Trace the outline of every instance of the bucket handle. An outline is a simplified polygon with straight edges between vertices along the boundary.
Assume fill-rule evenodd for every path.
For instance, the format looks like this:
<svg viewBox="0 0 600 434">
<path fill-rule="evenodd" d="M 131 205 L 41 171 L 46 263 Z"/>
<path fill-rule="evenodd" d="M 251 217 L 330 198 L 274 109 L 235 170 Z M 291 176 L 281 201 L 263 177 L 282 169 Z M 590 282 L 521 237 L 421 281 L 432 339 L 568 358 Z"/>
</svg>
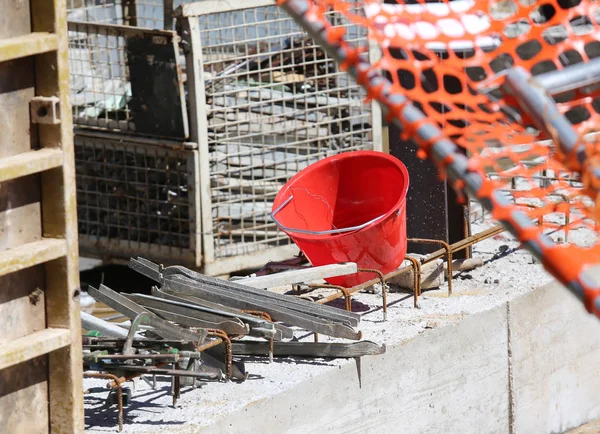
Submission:
<svg viewBox="0 0 600 434">
<path fill-rule="evenodd" d="M 360 230 L 366 227 L 371 224 L 376 222 L 381 219 L 386 215 L 384 214 L 369 221 L 360 225 L 346 228 L 342 228 L 322 231 L 314 231 L 299 229 L 289 228 L 282 225 L 275 217 L 276 214 L 280 212 L 283 208 L 289 204 L 293 198 L 293 196 L 290 196 L 275 210 L 271 213 L 271 217 L 279 228 L 287 232 L 306 234 L 313 235 L 323 235 L 336 234 L 350 232 Z M 401 209 L 397 212 L 400 213 Z"/>
</svg>

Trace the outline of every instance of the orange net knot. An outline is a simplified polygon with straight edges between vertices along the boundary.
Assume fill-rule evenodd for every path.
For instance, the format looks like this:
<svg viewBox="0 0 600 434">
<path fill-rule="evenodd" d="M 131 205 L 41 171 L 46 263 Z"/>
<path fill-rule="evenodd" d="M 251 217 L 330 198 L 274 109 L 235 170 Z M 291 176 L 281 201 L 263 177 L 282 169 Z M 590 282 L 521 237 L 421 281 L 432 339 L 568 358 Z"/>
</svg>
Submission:
<svg viewBox="0 0 600 434">
<path fill-rule="evenodd" d="M 346 29 L 343 27 L 329 27 L 326 31 L 326 36 L 329 43 L 333 45 L 337 45 L 340 44 L 344 37 L 346 33 Z"/>
<path fill-rule="evenodd" d="M 360 59 L 360 55 L 362 50 L 358 48 L 352 48 L 344 45 L 344 50 L 346 55 L 346 59 L 340 65 L 340 70 L 344 72 L 348 70 L 350 67 L 357 66 Z M 357 78 L 357 83 L 361 84 L 358 80 Z"/>
</svg>

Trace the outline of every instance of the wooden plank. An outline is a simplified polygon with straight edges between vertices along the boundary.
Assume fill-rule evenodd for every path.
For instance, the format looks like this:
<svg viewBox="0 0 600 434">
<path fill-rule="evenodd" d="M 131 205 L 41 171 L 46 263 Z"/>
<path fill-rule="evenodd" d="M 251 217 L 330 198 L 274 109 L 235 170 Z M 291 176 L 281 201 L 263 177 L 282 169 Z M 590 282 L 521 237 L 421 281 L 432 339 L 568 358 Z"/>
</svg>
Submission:
<svg viewBox="0 0 600 434">
<path fill-rule="evenodd" d="M 0 276 L 15 272 L 26 268 L 45 263 L 64 256 L 67 254 L 67 248 L 65 240 L 47 238 L 39 241 L 24 244 L 20 246 L 5 250 L 0 252 Z"/>
<path fill-rule="evenodd" d="M 172 30 L 174 25 L 173 21 L 174 19 L 173 15 L 174 9 L 174 0 L 163 0 L 163 22 L 164 22 L 163 26 L 165 30 Z"/>
<path fill-rule="evenodd" d="M 0 40 L 0 62 L 8 61 L 49 52 L 57 49 L 57 40 L 56 35 L 50 33 L 40 32 L 37 32 L 26 35 L 13 37 L 11 38 Z"/>
<path fill-rule="evenodd" d="M 341 263 L 315 267 L 307 267 L 303 269 L 298 269 L 269 275 L 246 278 L 236 280 L 237 283 L 255 288 L 260 288 L 265 289 L 295 284 L 312 282 L 326 278 L 341 276 L 357 273 L 357 263 Z"/>
<path fill-rule="evenodd" d="M 66 2 L 62 0 L 30 0 L 32 9 L 32 25 L 34 31 L 56 31 L 58 48 L 56 52 L 36 57 L 36 88 L 38 95 L 59 97 L 61 112 L 61 123 L 57 125 L 39 125 L 39 140 L 42 147 L 61 146 L 63 153 L 63 168 L 42 172 L 42 186 L 43 232 L 46 237 L 64 238 L 67 255 L 46 264 L 46 315 L 48 327 L 69 329 L 71 345 L 52 352 L 49 356 L 49 388 L 50 432 L 55 433 L 76 433 L 84 431 L 82 370 L 81 355 L 81 327 L 79 309 L 78 245 L 73 130 L 70 85 Z"/>
<path fill-rule="evenodd" d="M 49 328 L 12 341 L 0 346 L 0 370 L 13 366 L 70 345 L 71 341 L 71 335 L 69 329 L 59 329 Z"/>
<path fill-rule="evenodd" d="M 63 160 L 63 155 L 61 150 L 56 148 L 47 148 L 35 151 L 31 151 L 0 159 L 0 182 L 18 178 L 62 166 Z"/>
<path fill-rule="evenodd" d="M 0 345 L 46 328 L 45 307 L 45 295 L 43 290 L 44 274 L 44 267 L 36 266 L 0 277 Z"/>
<path fill-rule="evenodd" d="M 2 12 L 0 15 L 0 39 L 14 37 L 24 35 L 31 33 L 31 18 L 28 3 L 23 0 L 2 0 Z"/>
<path fill-rule="evenodd" d="M 48 371 L 48 356 L 42 356 L 0 371 L 0 421 L 2 421 L 3 432 L 14 434 L 48 433 L 48 385 L 47 381 Z"/>
<path fill-rule="evenodd" d="M 3 431 L 14 433 L 48 433 L 49 425 L 47 355 L 4 370 L 0 371 L 0 419 Z M 0 63 L 0 119 L 2 133 L 0 137 L 0 159 L 29 151 L 37 141 L 37 125 L 30 125 L 30 101 L 35 95 L 35 84 L 34 57 L 30 56 Z M 1 341 L 13 340 L 46 328 L 44 267 L 36 266 L 0 277 L 0 329 Z M 0 251 L 41 239 L 40 175 L 31 175 L 0 184 Z M 0 38 L 11 38 L 23 35 L 28 35 L 32 32 L 29 0 L 3 0 L 0 21 Z"/>
<path fill-rule="evenodd" d="M 230 257 L 221 257 L 214 261 L 210 262 L 207 261 L 203 263 L 202 272 L 207 275 L 216 276 L 228 274 L 234 271 L 245 269 L 249 269 L 261 267 L 266 263 L 270 261 L 279 261 L 288 259 L 298 254 L 299 250 L 297 246 L 293 244 L 275 247 L 265 245 L 259 246 L 259 250 L 254 251 L 244 254 L 240 254 Z M 232 248 L 238 247 L 233 244 Z M 254 244 L 252 247 L 257 248 Z"/>
<path fill-rule="evenodd" d="M 123 25 L 94 22 L 70 20 L 68 23 L 68 30 L 73 32 L 98 33 L 107 36 L 116 36 L 133 37 L 135 36 L 145 38 L 156 36 L 162 36 L 167 38 L 170 44 L 173 40 L 177 41 L 177 37 L 176 32 L 164 30 L 146 28 L 142 27 L 133 27 L 130 25 Z"/>
</svg>

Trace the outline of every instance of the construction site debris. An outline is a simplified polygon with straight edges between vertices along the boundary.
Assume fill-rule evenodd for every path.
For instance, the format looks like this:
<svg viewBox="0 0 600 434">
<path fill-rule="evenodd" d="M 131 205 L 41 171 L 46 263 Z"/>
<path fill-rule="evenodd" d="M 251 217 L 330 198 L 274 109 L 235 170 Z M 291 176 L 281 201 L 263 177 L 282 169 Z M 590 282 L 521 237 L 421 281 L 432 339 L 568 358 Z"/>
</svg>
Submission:
<svg viewBox="0 0 600 434">
<path fill-rule="evenodd" d="M 437 259 L 421 265 L 419 276 L 419 280 L 420 290 L 437 288 L 444 284 L 445 280 L 444 265 L 444 261 L 440 259 Z M 387 280 L 388 284 L 396 285 L 401 288 L 405 289 L 414 290 L 415 279 L 414 276 L 414 270 L 411 270 L 406 273 L 400 274 Z M 410 264 L 406 260 L 400 268 L 404 268 Z"/>
<path fill-rule="evenodd" d="M 246 280 L 257 282 L 259 288 L 266 282 L 302 282 L 326 276 L 357 272 L 356 264 L 340 264 L 312 269 L 308 267 L 275 275 L 256 277 L 236 282 L 221 280 L 206 276 L 181 266 L 164 267 L 142 258 L 132 258 L 129 265 L 132 269 L 156 281 L 158 285 L 152 288 L 152 295 L 138 293 L 120 294 L 102 284 L 97 288 L 89 285 L 88 294 L 130 320 L 116 324 L 82 313 L 82 325 L 90 334 L 83 338 L 85 371 L 100 371 L 112 376 L 110 387 L 118 389 L 119 397 L 123 394 L 122 383 L 139 377 L 162 375 L 172 377 L 171 390 L 174 404 L 180 394 L 182 383 L 196 386 L 198 382 L 245 381 L 248 376 L 243 361 L 244 356 L 284 357 L 319 358 L 351 358 L 385 353 L 385 346 L 367 341 L 349 343 L 337 342 L 299 342 L 294 335 L 295 330 L 302 329 L 334 337 L 359 340 L 363 334 L 355 328 L 359 325 L 360 315 L 293 297 L 241 284 Z M 299 257 L 291 262 L 302 262 Z"/>
<path fill-rule="evenodd" d="M 340 263 L 314 267 L 304 267 L 269 275 L 244 277 L 235 279 L 235 281 L 246 286 L 265 289 L 281 286 L 312 282 L 321 279 L 346 275 L 357 273 L 358 269 L 356 263 Z"/>
<path fill-rule="evenodd" d="M 469 271 L 479 267 L 483 266 L 484 263 L 483 259 L 478 257 L 479 258 L 475 258 L 457 259 L 452 261 L 452 269 L 454 273 L 459 272 L 465 271 Z M 444 264 L 444 268 L 445 278 L 448 279 L 448 269 L 447 264 Z"/>
</svg>

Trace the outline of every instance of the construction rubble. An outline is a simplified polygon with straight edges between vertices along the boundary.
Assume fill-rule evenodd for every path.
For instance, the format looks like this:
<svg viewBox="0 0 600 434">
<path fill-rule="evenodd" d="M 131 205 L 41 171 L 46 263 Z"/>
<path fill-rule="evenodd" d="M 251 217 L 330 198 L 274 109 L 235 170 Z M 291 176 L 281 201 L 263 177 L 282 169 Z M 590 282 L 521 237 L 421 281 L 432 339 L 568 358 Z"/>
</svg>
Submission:
<svg viewBox="0 0 600 434">
<path fill-rule="evenodd" d="M 118 293 L 104 285 L 88 288 L 88 295 L 113 309 L 129 321 L 115 324 L 82 312 L 83 328 L 89 332 L 83 339 L 85 376 L 111 379 L 109 386 L 115 389 L 119 410 L 119 423 L 122 430 L 123 398 L 122 384 L 137 377 L 152 378 L 156 386 L 156 375 L 172 377 L 173 405 L 177 402 L 182 384 L 195 387 L 201 382 L 244 382 L 249 375 L 240 356 L 263 357 L 270 361 L 278 357 L 319 358 L 352 358 L 385 353 L 385 346 L 362 340 L 362 333 L 358 330 L 361 315 L 292 296 L 269 291 L 262 288 L 282 282 L 297 283 L 319 277 L 328 277 L 356 272 L 356 264 L 337 264 L 321 267 L 302 267 L 305 269 L 280 274 L 252 277 L 239 281 L 226 281 L 207 276 L 180 266 L 163 267 L 142 258 L 130 260 L 129 267 L 156 282 L 151 295 Z M 315 342 L 299 342 L 295 336 L 301 330 L 315 333 Z M 348 343 L 317 342 L 318 334 L 355 341 Z"/>
</svg>

